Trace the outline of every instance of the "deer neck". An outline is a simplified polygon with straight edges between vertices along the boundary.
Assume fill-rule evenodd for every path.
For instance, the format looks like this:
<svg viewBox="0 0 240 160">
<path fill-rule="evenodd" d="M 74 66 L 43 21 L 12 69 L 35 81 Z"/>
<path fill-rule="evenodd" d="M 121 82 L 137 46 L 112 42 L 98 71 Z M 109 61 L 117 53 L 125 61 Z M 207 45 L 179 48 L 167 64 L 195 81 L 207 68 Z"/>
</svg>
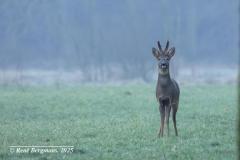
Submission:
<svg viewBox="0 0 240 160">
<path fill-rule="evenodd" d="M 160 86 L 164 87 L 171 83 L 171 78 L 169 72 L 164 74 L 159 73 L 158 76 L 158 86 Z"/>
</svg>

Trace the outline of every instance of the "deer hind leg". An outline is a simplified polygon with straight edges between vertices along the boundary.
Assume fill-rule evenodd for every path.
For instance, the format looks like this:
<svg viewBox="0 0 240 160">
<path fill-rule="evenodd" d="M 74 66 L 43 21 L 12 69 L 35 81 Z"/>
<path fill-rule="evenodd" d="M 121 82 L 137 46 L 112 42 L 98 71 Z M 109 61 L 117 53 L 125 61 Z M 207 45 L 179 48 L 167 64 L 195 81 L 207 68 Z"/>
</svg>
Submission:
<svg viewBox="0 0 240 160">
<path fill-rule="evenodd" d="M 165 113 L 165 105 L 164 107 L 163 103 L 160 103 L 159 109 L 160 113 L 161 121 L 160 128 L 158 136 L 159 138 L 160 136 L 163 137 L 164 127 Z"/>
<path fill-rule="evenodd" d="M 178 105 L 179 104 L 173 104 L 173 108 L 172 106 L 173 110 L 172 115 L 175 132 L 175 135 L 178 136 L 178 133 L 176 123 L 176 116 Z"/>
</svg>

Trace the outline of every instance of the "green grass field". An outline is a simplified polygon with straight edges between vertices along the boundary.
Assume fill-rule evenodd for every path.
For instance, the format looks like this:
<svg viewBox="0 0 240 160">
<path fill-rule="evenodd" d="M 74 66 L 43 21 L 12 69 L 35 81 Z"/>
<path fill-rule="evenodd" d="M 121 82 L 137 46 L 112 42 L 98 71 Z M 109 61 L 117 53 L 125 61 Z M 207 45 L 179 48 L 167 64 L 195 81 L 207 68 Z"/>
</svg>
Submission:
<svg viewBox="0 0 240 160">
<path fill-rule="evenodd" d="M 183 160 L 218 160 L 237 159 L 236 137 L 237 101 L 237 86 L 229 85 L 181 86 L 180 106 L 177 115 L 177 123 L 179 136 L 175 138 L 172 120 L 170 122 L 170 137 L 157 138 L 160 120 L 157 102 L 155 98 L 155 84 L 150 85 L 104 86 L 94 86 L 62 87 L 58 88 L 50 87 L 26 87 L 21 89 L 14 87 L 0 88 L 0 159 L 26 159 L 46 160 L 50 159 L 111 160 L 132 160 L 145 159 L 170 160 L 174 159 Z M 74 153 L 46 153 L 42 154 L 38 153 L 10 153 L 9 146 L 14 146 L 17 145 L 69 145 L 74 146 Z"/>
</svg>

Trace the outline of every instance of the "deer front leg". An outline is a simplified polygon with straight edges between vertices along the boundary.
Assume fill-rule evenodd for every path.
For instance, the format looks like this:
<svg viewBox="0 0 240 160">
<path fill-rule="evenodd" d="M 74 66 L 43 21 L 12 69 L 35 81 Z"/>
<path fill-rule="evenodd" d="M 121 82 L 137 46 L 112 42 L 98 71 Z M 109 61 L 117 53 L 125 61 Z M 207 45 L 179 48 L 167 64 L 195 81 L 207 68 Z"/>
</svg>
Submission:
<svg viewBox="0 0 240 160">
<path fill-rule="evenodd" d="M 161 123 L 159 132 L 158 137 L 161 137 L 159 136 L 163 137 L 164 130 L 164 126 L 165 114 L 165 105 L 164 107 L 163 103 L 160 102 L 159 111 L 160 111 Z"/>
<path fill-rule="evenodd" d="M 166 118 L 167 132 L 168 137 L 169 135 L 169 118 L 171 109 L 171 105 L 167 105 L 165 110 L 166 112 Z"/>
</svg>

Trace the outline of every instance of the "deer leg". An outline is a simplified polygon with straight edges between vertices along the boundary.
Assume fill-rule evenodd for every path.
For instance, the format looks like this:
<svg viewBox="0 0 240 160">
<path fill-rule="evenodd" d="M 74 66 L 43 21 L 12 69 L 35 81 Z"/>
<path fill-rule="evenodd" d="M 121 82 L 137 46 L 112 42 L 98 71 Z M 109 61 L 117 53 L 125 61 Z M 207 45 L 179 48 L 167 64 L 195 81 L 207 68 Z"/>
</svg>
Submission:
<svg viewBox="0 0 240 160">
<path fill-rule="evenodd" d="M 161 103 L 159 107 L 160 114 L 161 118 L 161 123 L 159 132 L 158 137 L 161 137 L 159 136 L 163 137 L 164 127 L 165 113 L 165 106 Z"/>
<path fill-rule="evenodd" d="M 175 135 L 178 136 L 178 133 L 176 125 L 176 116 L 177 110 L 177 106 L 175 103 L 173 107 L 173 113 L 172 111 L 173 114 L 172 115 L 175 132 Z"/>
<path fill-rule="evenodd" d="M 167 131 L 168 137 L 169 135 L 169 118 L 171 109 L 171 105 L 167 105 L 166 108 L 166 119 Z"/>
</svg>

